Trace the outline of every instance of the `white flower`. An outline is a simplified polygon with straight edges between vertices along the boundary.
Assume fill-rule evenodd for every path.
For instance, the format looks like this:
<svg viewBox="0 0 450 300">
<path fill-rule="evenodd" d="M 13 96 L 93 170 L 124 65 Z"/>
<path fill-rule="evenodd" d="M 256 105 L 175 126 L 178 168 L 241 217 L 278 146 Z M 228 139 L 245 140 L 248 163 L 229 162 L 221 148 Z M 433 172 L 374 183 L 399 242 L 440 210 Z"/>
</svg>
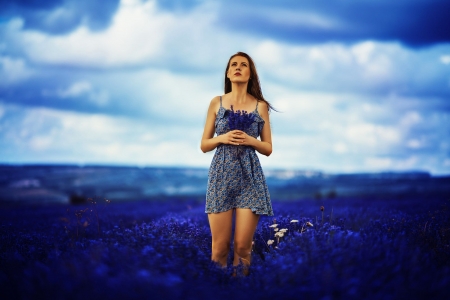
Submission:
<svg viewBox="0 0 450 300">
<path fill-rule="evenodd" d="M 284 228 L 279 230 L 281 231 L 279 232 L 283 232 L 284 233 L 288 231 L 288 229 Z"/>
<path fill-rule="evenodd" d="M 278 228 L 274 228 L 274 230 L 276 233 L 279 229 Z"/>
<path fill-rule="evenodd" d="M 272 224 L 274 225 L 271 225 L 268 227 L 275 228 L 279 225 L 277 224 Z"/>
<path fill-rule="evenodd" d="M 306 222 L 307 227 L 308 226 L 313 227 L 313 224 L 310 222 Z"/>
<path fill-rule="evenodd" d="M 281 232 L 277 232 L 275 235 L 275 237 L 283 237 L 284 235 L 284 233 L 280 231 Z"/>
<path fill-rule="evenodd" d="M 291 220 L 290 223 L 298 223 L 300 221 L 298 220 Z"/>
<path fill-rule="evenodd" d="M 272 245 L 274 242 L 274 240 L 268 240 L 267 243 L 268 246 Z"/>
</svg>

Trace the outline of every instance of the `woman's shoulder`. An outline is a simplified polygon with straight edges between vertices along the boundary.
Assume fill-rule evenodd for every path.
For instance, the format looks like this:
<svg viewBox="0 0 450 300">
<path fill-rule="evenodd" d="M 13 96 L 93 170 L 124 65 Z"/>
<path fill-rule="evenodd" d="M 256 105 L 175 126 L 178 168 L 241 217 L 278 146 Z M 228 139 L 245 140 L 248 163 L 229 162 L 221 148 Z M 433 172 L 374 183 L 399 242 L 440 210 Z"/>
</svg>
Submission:
<svg viewBox="0 0 450 300">
<path fill-rule="evenodd" d="M 214 96 L 210 102 L 210 109 L 214 111 L 215 112 L 217 112 L 219 110 L 220 106 L 220 100 L 221 96 L 215 96 L 215 98 Z"/>
<path fill-rule="evenodd" d="M 220 101 L 221 96 L 216 96 L 211 99 L 211 103 L 219 103 Z"/>
<path fill-rule="evenodd" d="M 210 102 L 210 106 L 216 106 L 220 107 L 221 97 L 222 96 L 216 96 L 212 98 Z"/>
<path fill-rule="evenodd" d="M 258 111 L 268 111 L 269 109 L 269 107 L 266 101 L 257 99 Z"/>
<path fill-rule="evenodd" d="M 257 109 L 258 113 L 263 119 L 267 121 L 269 118 L 269 107 L 266 101 L 262 100 L 256 100 L 258 101 L 258 105 Z"/>
<path fill-rule="evenodd" d="M 268 109 L 268 105 L 266 101 L 257 99 L 256 102 L 257 100 L 258 107 L 265 108 L 263 109 Z"/>
</svg>

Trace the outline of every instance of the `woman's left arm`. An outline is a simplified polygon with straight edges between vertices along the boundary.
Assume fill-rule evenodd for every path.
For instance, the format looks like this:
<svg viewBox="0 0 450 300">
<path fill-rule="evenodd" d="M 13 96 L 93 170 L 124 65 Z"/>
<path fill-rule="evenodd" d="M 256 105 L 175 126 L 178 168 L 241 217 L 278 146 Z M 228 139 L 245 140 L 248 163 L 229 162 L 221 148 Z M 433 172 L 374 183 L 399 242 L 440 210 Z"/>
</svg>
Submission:
<svg viewBox="0 0 450 300">
<path fill-rule="evenodd" d="M 258 112 L 265 122 L 260 135 L 262 140 L 259 140 L 242 132 L 245 137 L 243 143 L 240 145 L 247 145 L 253 147 L 257 151 L 262 154 L 268 156 L 272 153 L 272 143 L 270 123 L 267 103 L 260 101 L 258 107 Z"/>
</svg>

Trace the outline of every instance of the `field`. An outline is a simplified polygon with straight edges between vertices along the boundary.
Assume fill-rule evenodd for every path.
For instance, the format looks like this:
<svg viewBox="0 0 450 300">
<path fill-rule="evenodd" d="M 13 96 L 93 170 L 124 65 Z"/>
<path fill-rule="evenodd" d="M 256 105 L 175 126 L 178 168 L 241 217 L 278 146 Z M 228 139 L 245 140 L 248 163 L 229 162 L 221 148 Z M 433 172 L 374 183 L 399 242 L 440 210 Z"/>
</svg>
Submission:
<svg viewBox="0 0 450 300">
<path fill-rule="evenodd" d="M 303 299 L 446 299 L 450 290 L 450 200 L 441 196 L 407 195 L 379 197 L 342 197 L 296 200 L 273 200 L 275 216 L 261 218 L 255 238 L 250 275 L 245 278 L 237 268 L 237 276 L 232 276 L 233 268 L 223 271 L 210 262 L 210 234 L 203 202 L 187 197 L 165 197 L 151 201 L 107 202 L 100 197 L 81 205 L 63 204 L 4 206 L 0 209 L 0 258 L 0 278 L 2 299 L 96 299 L 103 297 L 118 299 L 231 299 Z M 274 223 L 280 229 L 288 229 L 282 238 L 274 238 Z M 274 240 L 273 245 L 267 245 L 267 240 Z"/>
</svg>

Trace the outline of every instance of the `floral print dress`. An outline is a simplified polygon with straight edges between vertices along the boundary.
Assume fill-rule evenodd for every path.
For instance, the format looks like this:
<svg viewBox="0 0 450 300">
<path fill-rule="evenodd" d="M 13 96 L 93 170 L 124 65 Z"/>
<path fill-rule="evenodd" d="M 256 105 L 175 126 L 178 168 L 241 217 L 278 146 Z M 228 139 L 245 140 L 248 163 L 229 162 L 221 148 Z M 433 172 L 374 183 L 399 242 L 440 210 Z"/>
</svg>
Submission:
<svg viewBox="0 0 450 300">
<path fill-rule="evenodd" d="M 268 189 L 265 178 L 258 157 L 254 148 L 250 146 L 241 146 L 225 144 L 220 144 L 217 148 L 211 163 L 208 176 L 207 192 L 206 197 L 206 213 L 215 213 L 224 212 L 234 208 L 250 208 L 255 214 L 273 216 L 273 212 Z M 220 97 L 220 107 L 215 119 L 215 130 L 217 135 L 221 135 L 227 133 L 230 129 L 228 121 L 228 116 L 232 110 L 225 109 L 222 105 L 222 97 Z M 249 114 L 254 114 L 253 121 L 245 131 L 248 135 L 257 138 L 260 134 L 265 122 L 259 114 L 257 110 L 258 105 L 256 105 L 256 109 Z"/>
</svg>

